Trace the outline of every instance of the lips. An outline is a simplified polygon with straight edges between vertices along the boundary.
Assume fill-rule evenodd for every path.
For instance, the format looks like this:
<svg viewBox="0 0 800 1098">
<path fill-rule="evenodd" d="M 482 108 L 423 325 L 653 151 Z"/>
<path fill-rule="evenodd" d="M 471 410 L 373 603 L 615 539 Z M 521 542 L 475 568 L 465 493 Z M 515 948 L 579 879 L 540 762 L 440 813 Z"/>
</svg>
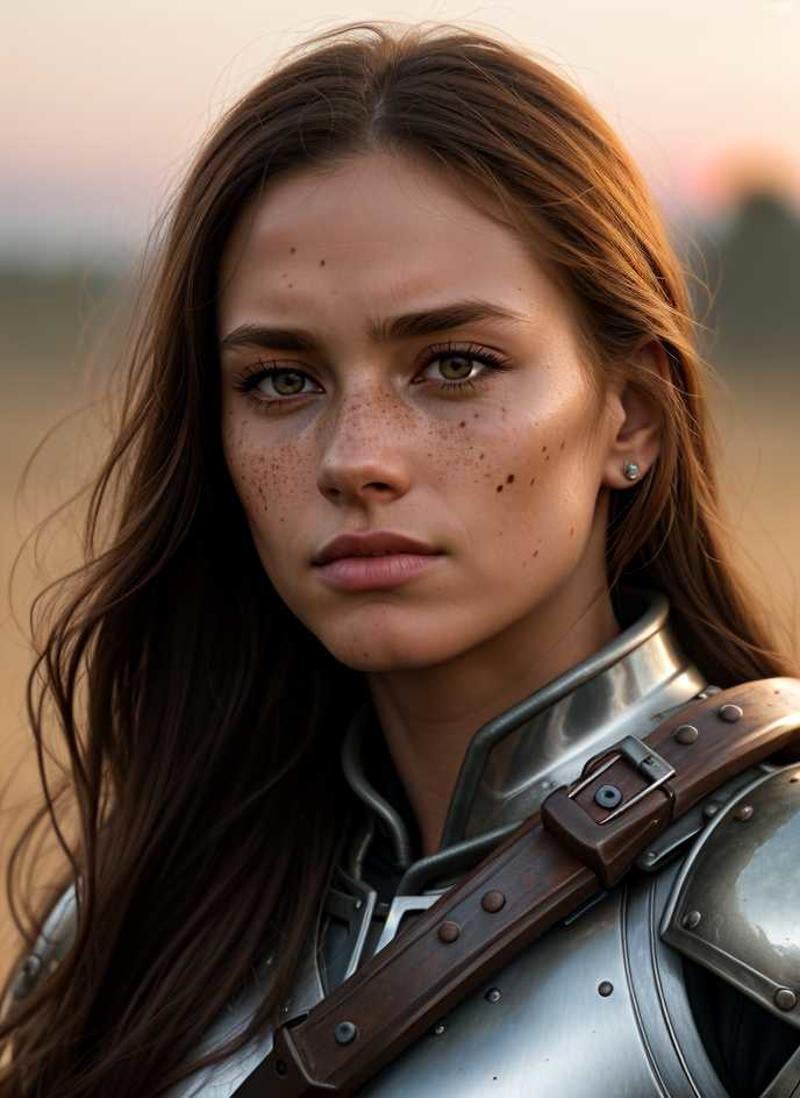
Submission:
<svg viewBox="0 0 800 1098">
<path fill-rule="evenodd" d="M 437 555 L 438 551 L 430 545 L 408 536 L 387 531 L 373 531 L 366 533 L 355 533 L 339 535 L 327 543 L 311 560 L 314 565 L 321 566 L 343 558 L 364 557 L 377 557 L 401 554 L 424 555 Z"/>
</svg>

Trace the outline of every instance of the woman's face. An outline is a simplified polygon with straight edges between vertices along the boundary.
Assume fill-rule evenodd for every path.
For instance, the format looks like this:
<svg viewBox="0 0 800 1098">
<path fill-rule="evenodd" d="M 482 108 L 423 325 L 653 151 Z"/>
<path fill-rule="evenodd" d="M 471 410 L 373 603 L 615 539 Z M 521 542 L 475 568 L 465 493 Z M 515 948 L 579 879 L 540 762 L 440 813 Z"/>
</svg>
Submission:
<svg viewBox="0 0 800 1098">
<path fill-rule="evenodd" d="M 223 256 L 219 309 L 224 453 L 264 567 L 278 594 L 337 659 L 367 672 L 428 667 L 448 661 L 520 625 L 563 598 L 572 606 L 603 589 L 607 485 L 619 485 L 622 460 L 612 445 L 624 413 L 614 391 L 597 396 L 589 384 L 567 299 L 509 230 L 488 216 L 434 169 L 413 159 L 381 152 L 361 156 L 323 172 L 308 171 L 275 183 L 240 217 Z M 324 564 L 318 560 L 336 536 L 374 532 L 394 533 L 421 543 L 422 552 L 384 540 L 339 546 L 342 559 Z"/>
</svg>

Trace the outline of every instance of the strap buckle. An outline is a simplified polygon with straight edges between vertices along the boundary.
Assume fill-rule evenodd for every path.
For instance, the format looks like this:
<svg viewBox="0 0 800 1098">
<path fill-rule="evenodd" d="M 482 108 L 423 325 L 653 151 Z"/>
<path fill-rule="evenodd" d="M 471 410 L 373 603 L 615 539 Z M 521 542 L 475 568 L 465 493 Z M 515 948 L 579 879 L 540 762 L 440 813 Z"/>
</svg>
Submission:
<svg viewBox="0 0 800 1098">
<path fill-rule="evenodd" d="M 637 803 L 675 776 L 676 771 L 666 760 L 636 737 L 629 734 L 616 744 L 612 754 L 602 765 L 594 769 L 585 777 L 581 779 L 567 791 L 568 798 L 573 799 L 596 780 L 598 776 L 607 770 L 623 757 L 644 777 L 649 780 L 649 784 L 633 796 L 626 800 L 604 817 L 596 822 L 601 827 L 617 818 Z"/>
<path fill-rule="evenodd" d="M 647 843 L 668 825 L 672 818 L 675 800 L 674 789 L 667 783 L 677 772 L 668 761 L 637 737 L 628 735 L 588 762 L 581 777 L 570 787 L 562 786 L 549 795 L 541 806 L 541 819 L 544 826 L 598 875 L 605 888 L 610 888 L 620 879 Z M 576 799 L 615 765 L 617 770 L 612 772 L 618 783 L 630 790 L 627 799 L 617 784 L 598 785 L 592 804 Z M 648 784 L 632 792 L 619 767 L 622 761 Z M 598 815 L 598 807 L 611 809 L 604 815 Z M 649 795 L 658 790 L 665 796 L 654 798 Z"/>
</svg>

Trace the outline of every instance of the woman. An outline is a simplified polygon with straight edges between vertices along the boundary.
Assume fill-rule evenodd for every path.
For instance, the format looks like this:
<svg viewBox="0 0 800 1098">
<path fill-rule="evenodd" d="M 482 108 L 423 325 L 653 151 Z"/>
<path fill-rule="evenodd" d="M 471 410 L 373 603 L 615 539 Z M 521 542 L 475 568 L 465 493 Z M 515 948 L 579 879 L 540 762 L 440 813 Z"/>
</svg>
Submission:
<svg viewBox="0 0 800 1098">
<path fill-rule="evenodd" d="M 93 496 L 88 522 L 90 559 L 55 623 L 39 664 L 69 750 L 80 823 L 68 881 L 80 880 L 79 916 L 67 890 L 19 973 L 3 1032 L 14 1045 L 7 1094 L 86 1095 L 232 1094 L 268 1051 L 270 1026 L 306 1009 L 355 970 L 399 920 L 398 895 L 425 906 L 495 845 L 634 716 L 652 719 L 714 688 L 789 672 L 726 557 L 714 482 L 700 363 L 683 278 L 642 180 L 610 129 L 579 93 L 534 60 L 496 40 L 448 27 L 394 33 L 376 24 L 351 24 L 309 42 L 232 108 L 200 153 L 177 202 L 130 369 L 124 421 Z M 686 983 L 706 1050 L 702 1071 L 739 1095 L 763 1086 L 797 1045 L 797 1032 L 687 960 Z M 584 1057 L 604 1057 L 613 1041 L 580 1039 L 561 1015 L 560 1047 L 536 1061 L 536 1081 L 493 1071 L 497 1094 L 582 1094 L 576 1078 L 561 1086 L 544 1061 L 592 1078 L 593 1094 L 635 1093 L 641 1065 L 603 1087 Z M 486 1081 L 463 1040 L 438 1056 L 436 1072 L 397 1077 L 385 1093 L 481 1093 Z M 474 735 L 527 698 L 527 722 L 509 738 Z M 527 985 L 525 1002 L 540 1016 L 553 1011 Z M 87 671 L 84 721 L 76 695 L 79 669 Z M 117 515 L 104 546 L 94 542 L 105 516 Z M 41 710 L 31 707 L 34 732 L 41 739 Z"/>
</svg>

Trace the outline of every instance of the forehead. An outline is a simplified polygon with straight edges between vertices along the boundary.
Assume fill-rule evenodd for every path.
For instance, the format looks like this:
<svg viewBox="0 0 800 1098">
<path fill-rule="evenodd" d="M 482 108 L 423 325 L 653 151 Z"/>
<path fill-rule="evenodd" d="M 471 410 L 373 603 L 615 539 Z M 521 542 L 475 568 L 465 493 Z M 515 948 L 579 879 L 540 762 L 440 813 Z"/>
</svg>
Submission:
<svg viewBox="0 0 800 1098">
<path fill-rule="evenodd" d="M 359 308 L 374 314 L 476 296 L 532 315 L 567 313 L 566 300 L 530 250 L 483 197 L 475 195 L 426 162 L 404 154 L 377 152 L 360 155 L 322 169 L 306 169 L 273 182 L 243 210 L 227 243 L 222 260 L 219 305 L 220 332 L 270 314 L 301 316 L 307 324 L 310 308 L 318 325 L 333 325 Z"/>
</svg>

